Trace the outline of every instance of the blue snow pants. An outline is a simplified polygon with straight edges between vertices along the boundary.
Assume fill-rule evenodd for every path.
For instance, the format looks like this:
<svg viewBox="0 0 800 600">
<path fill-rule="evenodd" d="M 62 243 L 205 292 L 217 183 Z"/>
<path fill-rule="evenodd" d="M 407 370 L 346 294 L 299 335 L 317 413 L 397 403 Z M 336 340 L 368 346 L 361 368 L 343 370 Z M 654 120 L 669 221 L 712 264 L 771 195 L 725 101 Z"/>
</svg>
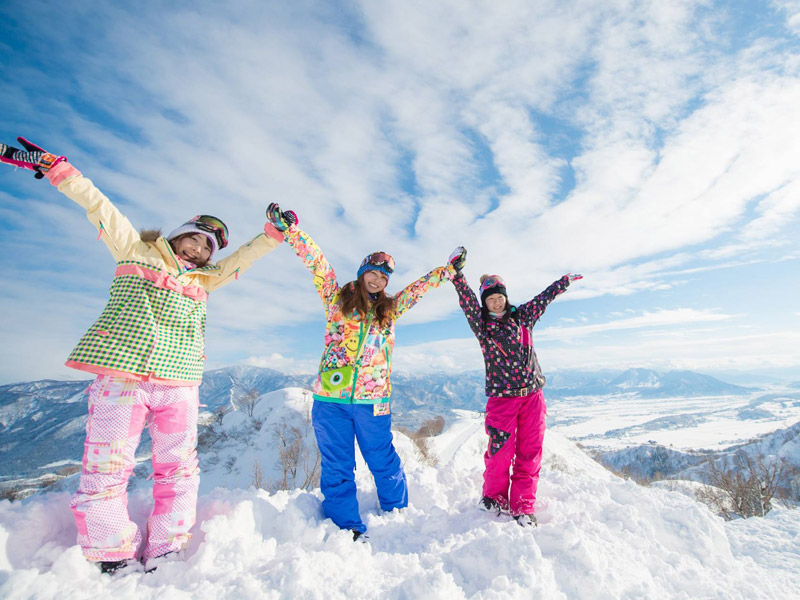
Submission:
<svg viewBox="0 0 800 600">
<path fill-rule="evenodd" d="M 341 528 L 366 532 L 366 527 L 360 518 L 355 480 L 355 450 L 354 439 L 358 441 L 360 451 L 374 478 L 381 508 L 387 511 L 408 506 L 407 481 L 400 459 L 392 443 L 391 414 L 375 416 L 373 404 L 343 404 L 314 400 L 312 412 L 312 421 L 321 458 L 321 488 L 324 498 L 322 505 L 324 515 Z"/>
</svg>

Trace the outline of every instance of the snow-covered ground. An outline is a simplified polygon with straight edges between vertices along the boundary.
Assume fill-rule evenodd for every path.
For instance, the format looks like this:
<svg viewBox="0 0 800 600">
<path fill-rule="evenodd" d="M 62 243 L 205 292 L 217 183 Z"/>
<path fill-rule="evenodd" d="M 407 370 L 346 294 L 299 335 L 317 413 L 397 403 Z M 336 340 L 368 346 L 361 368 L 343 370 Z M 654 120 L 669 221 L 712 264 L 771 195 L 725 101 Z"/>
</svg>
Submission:
<svg viewBox="0 0 800 600">
<path fill-rule="evenodd" d="M 548 401 L 548 415 L 551 421 L 551 428 L 582 444 L 601 450 L 614 450 L 630 446 L 653 442 L 680 450 L 719 450 L 800 422 L 800 402 L 797 390 L 775 385 L 763 392 L 705 397 L 643 398 L 635 394 L 612 396 L 579 396 Z"/>
<path fill-rule="evenodd" d="M 357 543 L 321 516 L 319 490 L 270 492 L 236 487 L 252 460 L 267 465 L 275 458 L 264 425 L 282 422 L 281 415 L 293 410 L 302 423 L 308 397 L 296 389 L 264 395 L 260 404 L 261 443 L 232 435 L 243 450 L 204 473 L 195 534 L 184 562 L 164 565 L 149 575 L 136 568 L 108 578 L 84 560 L 77 545 L 66 492 L 37 495 L 24 502 L 0 502 L 0 597 L 11 599 L 46 598 L 149 598 L 168 599 L 179 598 L 380 598 L 384 599 L 535 598 L 553 599 L 684 598 L 800 598 L 800 512 L 776 508 L 765 518 L 726 522 L 686 495 L 658 487 L 645 488 L 612 475 L 561 434 L 550 430 L 547 435 L 537 511 L 541 526 L 525 530 L 506 518 L 478 511 L 485 436 L 480 416 L 466 411 L 432 442 L 439 461 L 434 467 L 422 463 L 409 437 L 395 435 L 409 480 L 410 506 L 402 512 L 380 513 L 373 482 L 363 462 L 357 468 L 360 506 L 371 536 L 367 543 Z M 149 506 L 149 487 L 145 485 L 132 492 L 130 506 L 134 519 L 143 525 Z M 229 416 L 226 431 L 234 434 L 247 424 Z"/>
</svg>

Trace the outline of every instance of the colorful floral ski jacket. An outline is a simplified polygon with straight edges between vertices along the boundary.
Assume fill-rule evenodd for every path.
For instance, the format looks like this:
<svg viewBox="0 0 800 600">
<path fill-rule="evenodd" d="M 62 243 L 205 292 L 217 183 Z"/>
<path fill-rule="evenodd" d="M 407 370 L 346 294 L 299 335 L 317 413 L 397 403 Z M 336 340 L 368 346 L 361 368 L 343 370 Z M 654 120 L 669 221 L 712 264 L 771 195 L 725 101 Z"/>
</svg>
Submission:
<svg viewBox="0 0 800 600">
<path fill-rule="evenodd" d="M 109 374 L 170 385 L 199 385 L 204 367 L 204 340 L 207 296 L 209 292 L 234 280 L 257 259 L 274 249 L 284 238 L 271 226 L 262 233 L 219 262 L 200 268 L 187 269 L 174 253 L 166 238 L 160 237 L 154 242 L 142 242 L 137 230 L 91 182 L 65 161 L 53 168 L 47 177 L 59 190 L 86 210 L 89 219 L 117 262 L 108 303 L 100 316 L 84 335 L 68 357 L 67 366 L 97 374 Z"/>
<path fill-rule="evenodd" d="M 513 397 L 526 395 L 543 387 L 545 383 L 532 342 L 532 329 L 551 301 L 566 290 L 570 283 L 568 276 L 562 277 L 530 301 L 517 307 L 510 306 L 507 318 L 483 320 L 481 312 L 481 304 L 462 273 L 458 273 L 453 280 L 459 299 L 459 303 L 473 332 L 478 339 L 484 359 L 486 376 L 485 392 L 488 397 Z"/>
<path fill-rule="evenodd" d="M 453 278 L 454 270 L 449 266 L 436 268 L 395 295 L 395 311 L 394 316 L 387 327 L 381 328 L 371 314 L 347 316 L 343 314 L 340 295 L 341 290 L 332 267 L 314 241 L 302 230 L 294 226 L 284 232 L 285 238 L 312 274 L 315 287 L 324 304 L 326 317 L 325 346 L 313 392 L 316 400 L 340 403 L 375 404 L 388 402 L 391 394 L 391 359 L 395 337 L 395 321 L 417 303 L 427 291 L 438 286 L 445 280 Z"/>
</svg>

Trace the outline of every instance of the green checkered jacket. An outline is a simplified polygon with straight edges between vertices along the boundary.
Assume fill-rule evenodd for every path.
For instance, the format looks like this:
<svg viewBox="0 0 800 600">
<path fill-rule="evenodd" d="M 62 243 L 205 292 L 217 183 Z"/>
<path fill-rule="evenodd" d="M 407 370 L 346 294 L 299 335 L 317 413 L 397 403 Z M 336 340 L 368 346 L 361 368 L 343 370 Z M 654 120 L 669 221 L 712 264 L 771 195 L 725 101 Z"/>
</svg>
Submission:
<svg viewBox="0 0 800 600">
<path fill-rule="evenodd" d="M 175 255 L 168 241 L 162 236 L 154 242 L 142 241 L 136 229 L 88 179 L 75 172 L 58 184 L 58 189 L 85 209 L 89 220 L 95 226 L 117 263 L 108 303 L 100 316 L 84 335 L 67 359 L 67 366 L 98 374 L 116 374 L 135 379 L 175 385 L 199 385 L 204 365 L 204 340 L 207 294 L 211 291 L 234 280 L 257 259 L 274 249 L 280 243 L 272 237 L 261 233 L 225 259 L 198 269 L 187 269 Z"/>
</svg>

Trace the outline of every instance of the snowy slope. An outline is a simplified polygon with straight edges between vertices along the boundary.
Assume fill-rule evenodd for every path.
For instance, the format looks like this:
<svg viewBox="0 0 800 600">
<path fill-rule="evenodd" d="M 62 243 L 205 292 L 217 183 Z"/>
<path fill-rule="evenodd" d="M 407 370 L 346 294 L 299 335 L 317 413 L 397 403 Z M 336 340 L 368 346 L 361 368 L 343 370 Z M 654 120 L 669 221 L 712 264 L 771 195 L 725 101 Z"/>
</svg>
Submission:
<svg viewBox="0 0 800 600">
<path fill-rule="evenodd" d="M 168 564 L 149 575 L 136 570 L 109 579 L 84 561 L 77 546 L 66 493 L 37 495 L 24 502 L 0 502 L 0 597 L 5 598 L 229 598 L 545 598 L 596 599 L 609 598 L 800 598 L 800 511 L 774 510 L 765 518 L 727 523 L 684 495 L 662 489 L 645 488 L 613 476 L 562 435 L 548 432 L 538 510 L 541 525 L 537 530 L 526 530 L 505 519 L 477 510 L 485 440 L 480 416 L 464 411 L 433 443 L 440 462 L 434 467 L 421 463 L 409 438 L 398 434 L 395 440 L 408 474 L 411 504 L 404 512 L 380 513 L 373 483 L 362 462 L 357 469 L 361 508 L 371 536 L 367 544 L 353 543 L 350 536 L 321 517 L 319 490 L 269 493 L 263 490 L 208 487 L 234 483 L 234 469 L 221 468 L 205 473 L 196 529 L 185 563 Z M 262 429 L 293 410 L 302 420 L 308 398 L 301 390 L 285 390 L 263 397 Z M 147 514 L 148 489 L 134 491 L 130 505 L 135 519 L 142 524 Z M 248 451 L 266 464 L 271 449 L 254 441 Z M 247 471 L 247 451 L 238 453 L 242 473 Z M 227 432 L 245 424 L 228 422 Z"/>
<path fill-rule="evenodd" d="M 735 445 L 719 451 L 683 452 L 653 444 L 635 446 L 616 451 L 601 453 L 598 458 L 602 464 L 618 473 L 625 473 L 632 477 L 640 479 L 653 479 L 656 474 L 662 478 L 685 479 L 700 481 L 705 481 L 704 473 L 707 469 L 705 463 L 709 460 L 713 460 L 721 470 L 733 469 L 735 454 L 741 452 L 753 458 L 774 456 L 783 459 L 800 470 L 800 421 L 789 427 L 780 429 L 756 439 L 748 443 Z"/>
</svg>

